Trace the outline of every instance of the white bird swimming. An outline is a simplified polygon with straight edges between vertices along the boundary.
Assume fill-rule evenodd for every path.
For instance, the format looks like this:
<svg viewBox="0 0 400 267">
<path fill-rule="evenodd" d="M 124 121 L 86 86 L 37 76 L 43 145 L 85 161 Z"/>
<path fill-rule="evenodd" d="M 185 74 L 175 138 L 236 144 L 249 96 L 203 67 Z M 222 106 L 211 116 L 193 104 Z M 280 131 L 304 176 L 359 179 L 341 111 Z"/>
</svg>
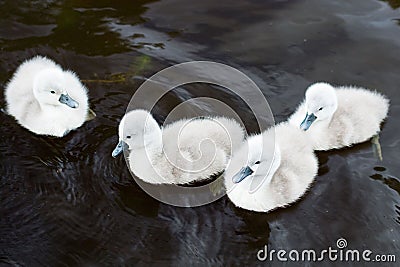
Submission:
<svg viewBox="0 0 400 267">
<path fill-rule="evenodd" d="M 309 135 L 312 145 L 315 150 L 329 150 L 348 146 L 366 141 L 378 133 L 382 122 L 387 116 L 389 105 L 389 100 L 380 93 L 361 88 L 342 86 L 335 88 L 327 83 L 315 83 L 307 89 L 304 102 L 299 106 L 294 114 L 289 118 L 289 122 L 305 131 Z"/>
<path fill-rule="evenodd" d="M 230 163 L 224 174 L 224 179 L 228 197 L 232 201 L 235 206 L 252 211 L 263 212 L 268 212 L 277 208 L 287 206 L 302 197 L 308 189 L 316 176 L 318 168 L 318 162 L 312 148 L 309 144 L 309 140 L 305 133 L 297 127 L 293 126 L 286 122 L 283 122 L 265 131 L 261 134 L 250 136 L 233 155 Z"/>
<path fill-rule="evenodd" d="M 7 85 L 5 89 L 5 96 L 7 104 L 7 112 L 14 117 L 20 125 L 37 134 L 61 137 L 70 131 L 79 127 L 85 122 L 89 109 L 87 91 L 85 87 L 80 81 L 76 74 L 68 70 L 65 71 L 53 61 L 45 57 L 37 56 L 26 61 L 20 65 Z"/>
<path fill-rule="evenodd" d="M 236 121 L 224 117 L 185 119 L 177 121 L 161 128 L 149 112 L 144 110 L 134 110 L 127 113 L 122 119 L 119 125 L 119 142 L 111 155 L 115 157 L 122 152 L 123 147 L 127 148 L 129 152 L 128 161 L 131 171 L 143 181 L 154 184 L 185 184 L 208 179 L 223 172 L 229 160 L 232 151 L 240 145 L 244 138 L 244 130 Z"/>
</svg>

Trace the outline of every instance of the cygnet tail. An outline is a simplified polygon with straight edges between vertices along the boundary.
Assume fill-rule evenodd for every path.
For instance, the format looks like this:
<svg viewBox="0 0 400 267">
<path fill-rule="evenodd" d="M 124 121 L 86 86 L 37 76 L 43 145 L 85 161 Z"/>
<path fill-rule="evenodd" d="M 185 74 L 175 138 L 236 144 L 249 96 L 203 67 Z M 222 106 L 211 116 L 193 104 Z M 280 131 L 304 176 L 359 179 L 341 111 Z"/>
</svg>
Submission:
<svg viewBox="0 0 400 267">
<path fill-rule="evenodd" d="M 232 152 L 236 150 L 240 147 L 244 140 L 245 136 L 245 131 L 244 129 L 236 120 L 224 117 L 216 117 L 215 120 L 216 120 L 220 123 L 221 123 L 228 136 L 229 140 L 225 140 L 225 142 L 220 142 L 223 144 L 222 148 L 229 156 L 233 153 Z"/>
</svg>

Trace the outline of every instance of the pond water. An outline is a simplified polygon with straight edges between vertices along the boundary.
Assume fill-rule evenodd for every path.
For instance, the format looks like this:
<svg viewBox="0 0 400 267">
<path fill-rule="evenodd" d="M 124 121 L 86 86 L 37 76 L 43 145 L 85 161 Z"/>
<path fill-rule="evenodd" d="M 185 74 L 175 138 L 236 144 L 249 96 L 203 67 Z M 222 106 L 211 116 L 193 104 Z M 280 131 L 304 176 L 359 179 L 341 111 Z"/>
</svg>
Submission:
<svg viewBox="0 0 400 267">
<path fill-rule="evenodd" d="M 370 250 L 375 254 L 393 254 L 400 262 L 400 123 L 400 1 L 356 0 L 195 1 L 173 0 L 151 1 L 0 1 L 2 13 L 0 20 L 0 81 L 2 88 L 22 61 L 36 54 L 47 55 L 65 67 L 74 70 L 89 88 L 90 102 L 98 117 L 61 139 L 37 136 L 18 126 L 13 119 L 1 112 L 0 167 L 0 266 L 116 266 L 149 265 L 184 266 L 261 265 L 256 253 L 266 245 L 272 249 L 314 249 L 318 251 L 336 246 L 337 239 L 346 238 L 349 249 Z M 144 80 L 165 67 L 192 60 L 209 60 L 227 64 L 244 72 L 257 83 L 268 100 L 277 122 L 285 120 L 295 109 L 308 85 L 316 81 L 326 81 L 337 84 L 351 84 L 376 89 L 391 98 L 390 114 L 379 137 L 384 160 L 379 160 L 370 141 L 348 149 L 319 153 L 319 173 L 310 191 L 295 205 L 266 214 L 253 213 L 236 208 L 226 197 L 208 205 L 196 208 L 178 208 L 158 202 L 141 190 L 130 175 L 123 158 L 113 159 L 110 154 L 117 141 L 117 126 L 132 95 Z M 155 110 L 155 118 L 161 123 L 172 107 L 192 97 L 203 96 L 226 99 L 227 103 L 235 103 L 235 95 L 206 85 L 192 85 L 173 92 Z M 236 106 L 236 110 L 251 128 L 253 123 L 248 109 Z M 278 266 L 292 263 L 275 261 L 271 264 Z M 5 100 L 1 92 L 0 106 L 4 108 Z M 343 263 L 325 261 L 326 265 Z M 298 266 L 311 265 L 308 261 Z"/>
</svg>

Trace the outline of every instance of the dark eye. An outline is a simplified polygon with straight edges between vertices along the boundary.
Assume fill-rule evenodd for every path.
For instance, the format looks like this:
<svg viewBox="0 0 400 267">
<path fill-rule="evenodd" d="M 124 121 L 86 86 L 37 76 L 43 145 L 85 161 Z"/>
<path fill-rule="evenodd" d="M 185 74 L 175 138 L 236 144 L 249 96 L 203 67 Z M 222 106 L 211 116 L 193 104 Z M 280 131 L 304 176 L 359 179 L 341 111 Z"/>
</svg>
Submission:
<svg viewBox="0 0 400 267">
<path fill-rule="evenodd" d="M 260 164 L 260 161 L 257 161 L 253 164 Z"/>
<path fill-rule="evenodd" d="M 323 107 L 321 107 L 318 109 L 319 111 L 323 110 Z"/>
<path fill-rule="evenodd" d="M 51 92 L 51 94 L 55 94 L 55 91 L 53 90 L 49 92 Z"/>
<path fill-rule="evenodd" d="M 125 137 L 128 139 L 132 138 L 131 137 L 130 135 Z"/>
</svg>

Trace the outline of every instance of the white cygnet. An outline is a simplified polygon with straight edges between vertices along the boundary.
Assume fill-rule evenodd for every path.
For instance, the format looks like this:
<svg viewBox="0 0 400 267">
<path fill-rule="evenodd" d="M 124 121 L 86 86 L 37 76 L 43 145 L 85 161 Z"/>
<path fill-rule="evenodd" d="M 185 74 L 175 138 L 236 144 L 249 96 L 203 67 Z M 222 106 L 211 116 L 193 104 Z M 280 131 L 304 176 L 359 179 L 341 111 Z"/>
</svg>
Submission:
<svg viewBox="0 0 400 267">
<path fill-rule="evenodd" d="M 20 125 L 37 134 L 61 137 L 73 130 L 81 126 L 86 120 L 89 110 L 87 91 L 86 87 L 82 84 L 76 74 L 68 70 L 64 70 L 54 62 L 46 57 L 37 56 L 26 61 L 20 65 L 7 85 L 5 89 L 5 96 L 7 104 L 7 112 L 15 118 Z"/>
<path fill-rule="evenodd" d="M 268 212 L 277 208 L 287 206 L 296 201 L 303 196 L 310 186 L 316 176 L 318 168 L 318 162 L 306 134 L 297 127 L 293 126 L 286 122 L 274 126 L 261 134 L 248 137 L 247 139 L 238 150 L 234 152 L 230 163 L 224 174 L 225 184 L 227 195 L 234 205 L 241 208 L 253 211 L 262 212 Z"/>
<path fill-rule="evenodd" d="M 305 96 L 305 101 L 298 107 L 296 112 L 287 120 L 293 125 L 300 128 L 308 134 L 314 150 L 327 150 L 341 148 L 366 141 L 378 133 L 382 122 L 387 116 L 389 105 L 389 100 L 384 96 L 378 92 L 360 88 L 346 86 L 334 87 L 327 83 L 317 83 L 310 86 L 307 90 Z"/>
<path fill-rule="evenodd" d="M 185 119 L 177 121 L 161 128 L 149 112 L 144 110 L 134 110 L 127 113 L 122 119 L 119 126 L 119 142 L 112 154 L 115 157 L 122 152 L 124 146 L 128 151 L 128 163 L 132 172 L 143 181 L 154 184 L 186 184 L 208 179 L 223 172 L 233 151 L 240 145 L 244 137 L 244 129 L 234 120 L 223 117 Z"/>
</svg>

